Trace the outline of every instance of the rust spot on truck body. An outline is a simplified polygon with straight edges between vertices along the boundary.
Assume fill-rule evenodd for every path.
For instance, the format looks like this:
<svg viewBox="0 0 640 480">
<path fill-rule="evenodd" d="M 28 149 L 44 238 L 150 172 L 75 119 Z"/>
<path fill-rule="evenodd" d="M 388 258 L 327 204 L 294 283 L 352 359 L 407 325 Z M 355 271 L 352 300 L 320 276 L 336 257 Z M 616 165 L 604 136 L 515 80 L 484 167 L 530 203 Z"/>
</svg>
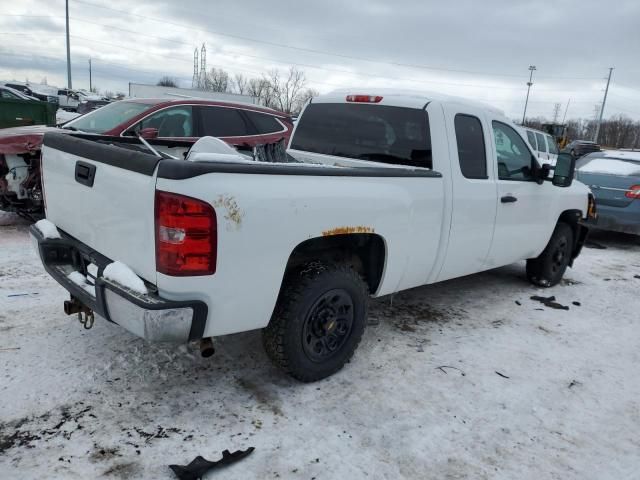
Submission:
<svg viewBox="0 0 640 480">
<path fill-rule="evenodd" d="M 322 236 L 329 236 L 346 234 L 363 233 L 374 233 L 374 229 L 372 227 L 362 226 L 346 226 L 342 227 L 338 227 L 328 230 L 322 232 Z"/>
<path fill-rule="evenodd" d="M 243 216 L 244 215 L 242 211 L 238 206 L 233 196 L 226 196 L 220 195 L 213 203 L 214 208 L 224 208 L 226 211 L 224 218 L 230 222 L 230 224 L 234 225 L 236 229 L 239 229 L 241 225 Z"/>
</svg>

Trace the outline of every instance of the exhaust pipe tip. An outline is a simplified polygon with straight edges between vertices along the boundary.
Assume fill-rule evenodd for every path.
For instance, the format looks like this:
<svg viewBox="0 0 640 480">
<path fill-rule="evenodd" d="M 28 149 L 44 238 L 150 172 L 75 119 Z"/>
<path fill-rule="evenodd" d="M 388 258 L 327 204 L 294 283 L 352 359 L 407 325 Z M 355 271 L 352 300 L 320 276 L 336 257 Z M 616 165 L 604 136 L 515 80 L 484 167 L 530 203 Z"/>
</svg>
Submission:
<svg viewBox="0 0 640 480">
<path fill-rule="evenodd" d="M 203 338 L 200 342 L 200 352 L 202 357 L 204 358 L 208 358 L 212 356 L 215 352 L 215 351 L 211 336 L 207 338 Z"/>
</svg>

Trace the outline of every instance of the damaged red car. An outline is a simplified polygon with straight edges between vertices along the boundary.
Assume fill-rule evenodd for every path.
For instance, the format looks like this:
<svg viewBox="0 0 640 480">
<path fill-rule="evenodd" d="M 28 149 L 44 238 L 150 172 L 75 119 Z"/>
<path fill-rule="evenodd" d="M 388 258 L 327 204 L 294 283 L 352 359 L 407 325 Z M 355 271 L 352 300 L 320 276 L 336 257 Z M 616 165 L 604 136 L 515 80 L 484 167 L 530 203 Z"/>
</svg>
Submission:
<svg viewBox="0 0 640 480">
<path fill-rule="evenodd" d="M 251 149 L 257 146 L 282 142 L 287 143 L 293 129 L 293 124 L 289 115 L 272 109 L 247 104 L 202 100 L 132 99 L 112 103 L 68 122 L 59 127 L 34 126 L 0 129 L 0 210 L 10 211 L 29 216 L 35 216 L 43 211 L 43 195 L 40 182 L 40 149 L 44 134 L 49 131 L 74 132 L 96 135 L 124 137 L 142 137 L 156 148 L 180 158 L 197 139 L 204 136 L 215 136 L 240 149 Z"/>
</svg>

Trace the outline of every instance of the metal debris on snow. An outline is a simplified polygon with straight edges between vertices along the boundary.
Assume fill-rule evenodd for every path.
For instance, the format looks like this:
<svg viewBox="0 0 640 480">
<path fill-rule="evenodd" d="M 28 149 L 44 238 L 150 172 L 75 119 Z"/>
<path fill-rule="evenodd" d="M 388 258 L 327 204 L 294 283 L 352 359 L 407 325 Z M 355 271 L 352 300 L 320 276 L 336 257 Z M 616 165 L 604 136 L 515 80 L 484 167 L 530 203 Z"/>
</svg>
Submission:
<svg viewBox="0 0 640 480">
<path fill-rule="evenodd" d="M 229 465 L 245 458 L 254 451 L 254 447 L 250 447 L 246 450 L 239 450 L 231 453 L 227 450 L 222 451 L 222 459 L 214 462 L 207 460 L 201 456 L 197 456 L 194 460 L 187 465 L 168 465 L 171 469 L 180 480 L 196 480 L 201 479 L 203 475 L 213 469 Z"/>
</svg>

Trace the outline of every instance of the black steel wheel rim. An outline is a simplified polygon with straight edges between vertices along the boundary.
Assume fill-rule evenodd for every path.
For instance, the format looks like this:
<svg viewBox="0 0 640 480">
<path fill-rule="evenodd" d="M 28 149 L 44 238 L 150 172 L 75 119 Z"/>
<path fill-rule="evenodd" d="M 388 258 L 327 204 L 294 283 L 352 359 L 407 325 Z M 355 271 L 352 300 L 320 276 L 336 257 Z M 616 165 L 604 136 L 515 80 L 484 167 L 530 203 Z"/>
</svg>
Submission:
<svg viewBox="0 0 640 480">
<path fill-rule="evenodd" d="M 338 353 L 347 341 L 352 331 L 354 318 L 354 305 L 350 294 L 345 289 L 332 289 L 321 295 L 312 305 L 305 318 L 302 334 L 302 344 L 304 352 L 311 361 L 316 362 L 326 361 Z"/>
<path fill-rule="evenodd" d="M 567 238 L 563 236 L 559 240 L 557 245 L 553 252 L 552 257 L 551 267 L 554 274 L 560 270 L 568 263 L 569 253 L 569 244 Z"/>
</svg>

